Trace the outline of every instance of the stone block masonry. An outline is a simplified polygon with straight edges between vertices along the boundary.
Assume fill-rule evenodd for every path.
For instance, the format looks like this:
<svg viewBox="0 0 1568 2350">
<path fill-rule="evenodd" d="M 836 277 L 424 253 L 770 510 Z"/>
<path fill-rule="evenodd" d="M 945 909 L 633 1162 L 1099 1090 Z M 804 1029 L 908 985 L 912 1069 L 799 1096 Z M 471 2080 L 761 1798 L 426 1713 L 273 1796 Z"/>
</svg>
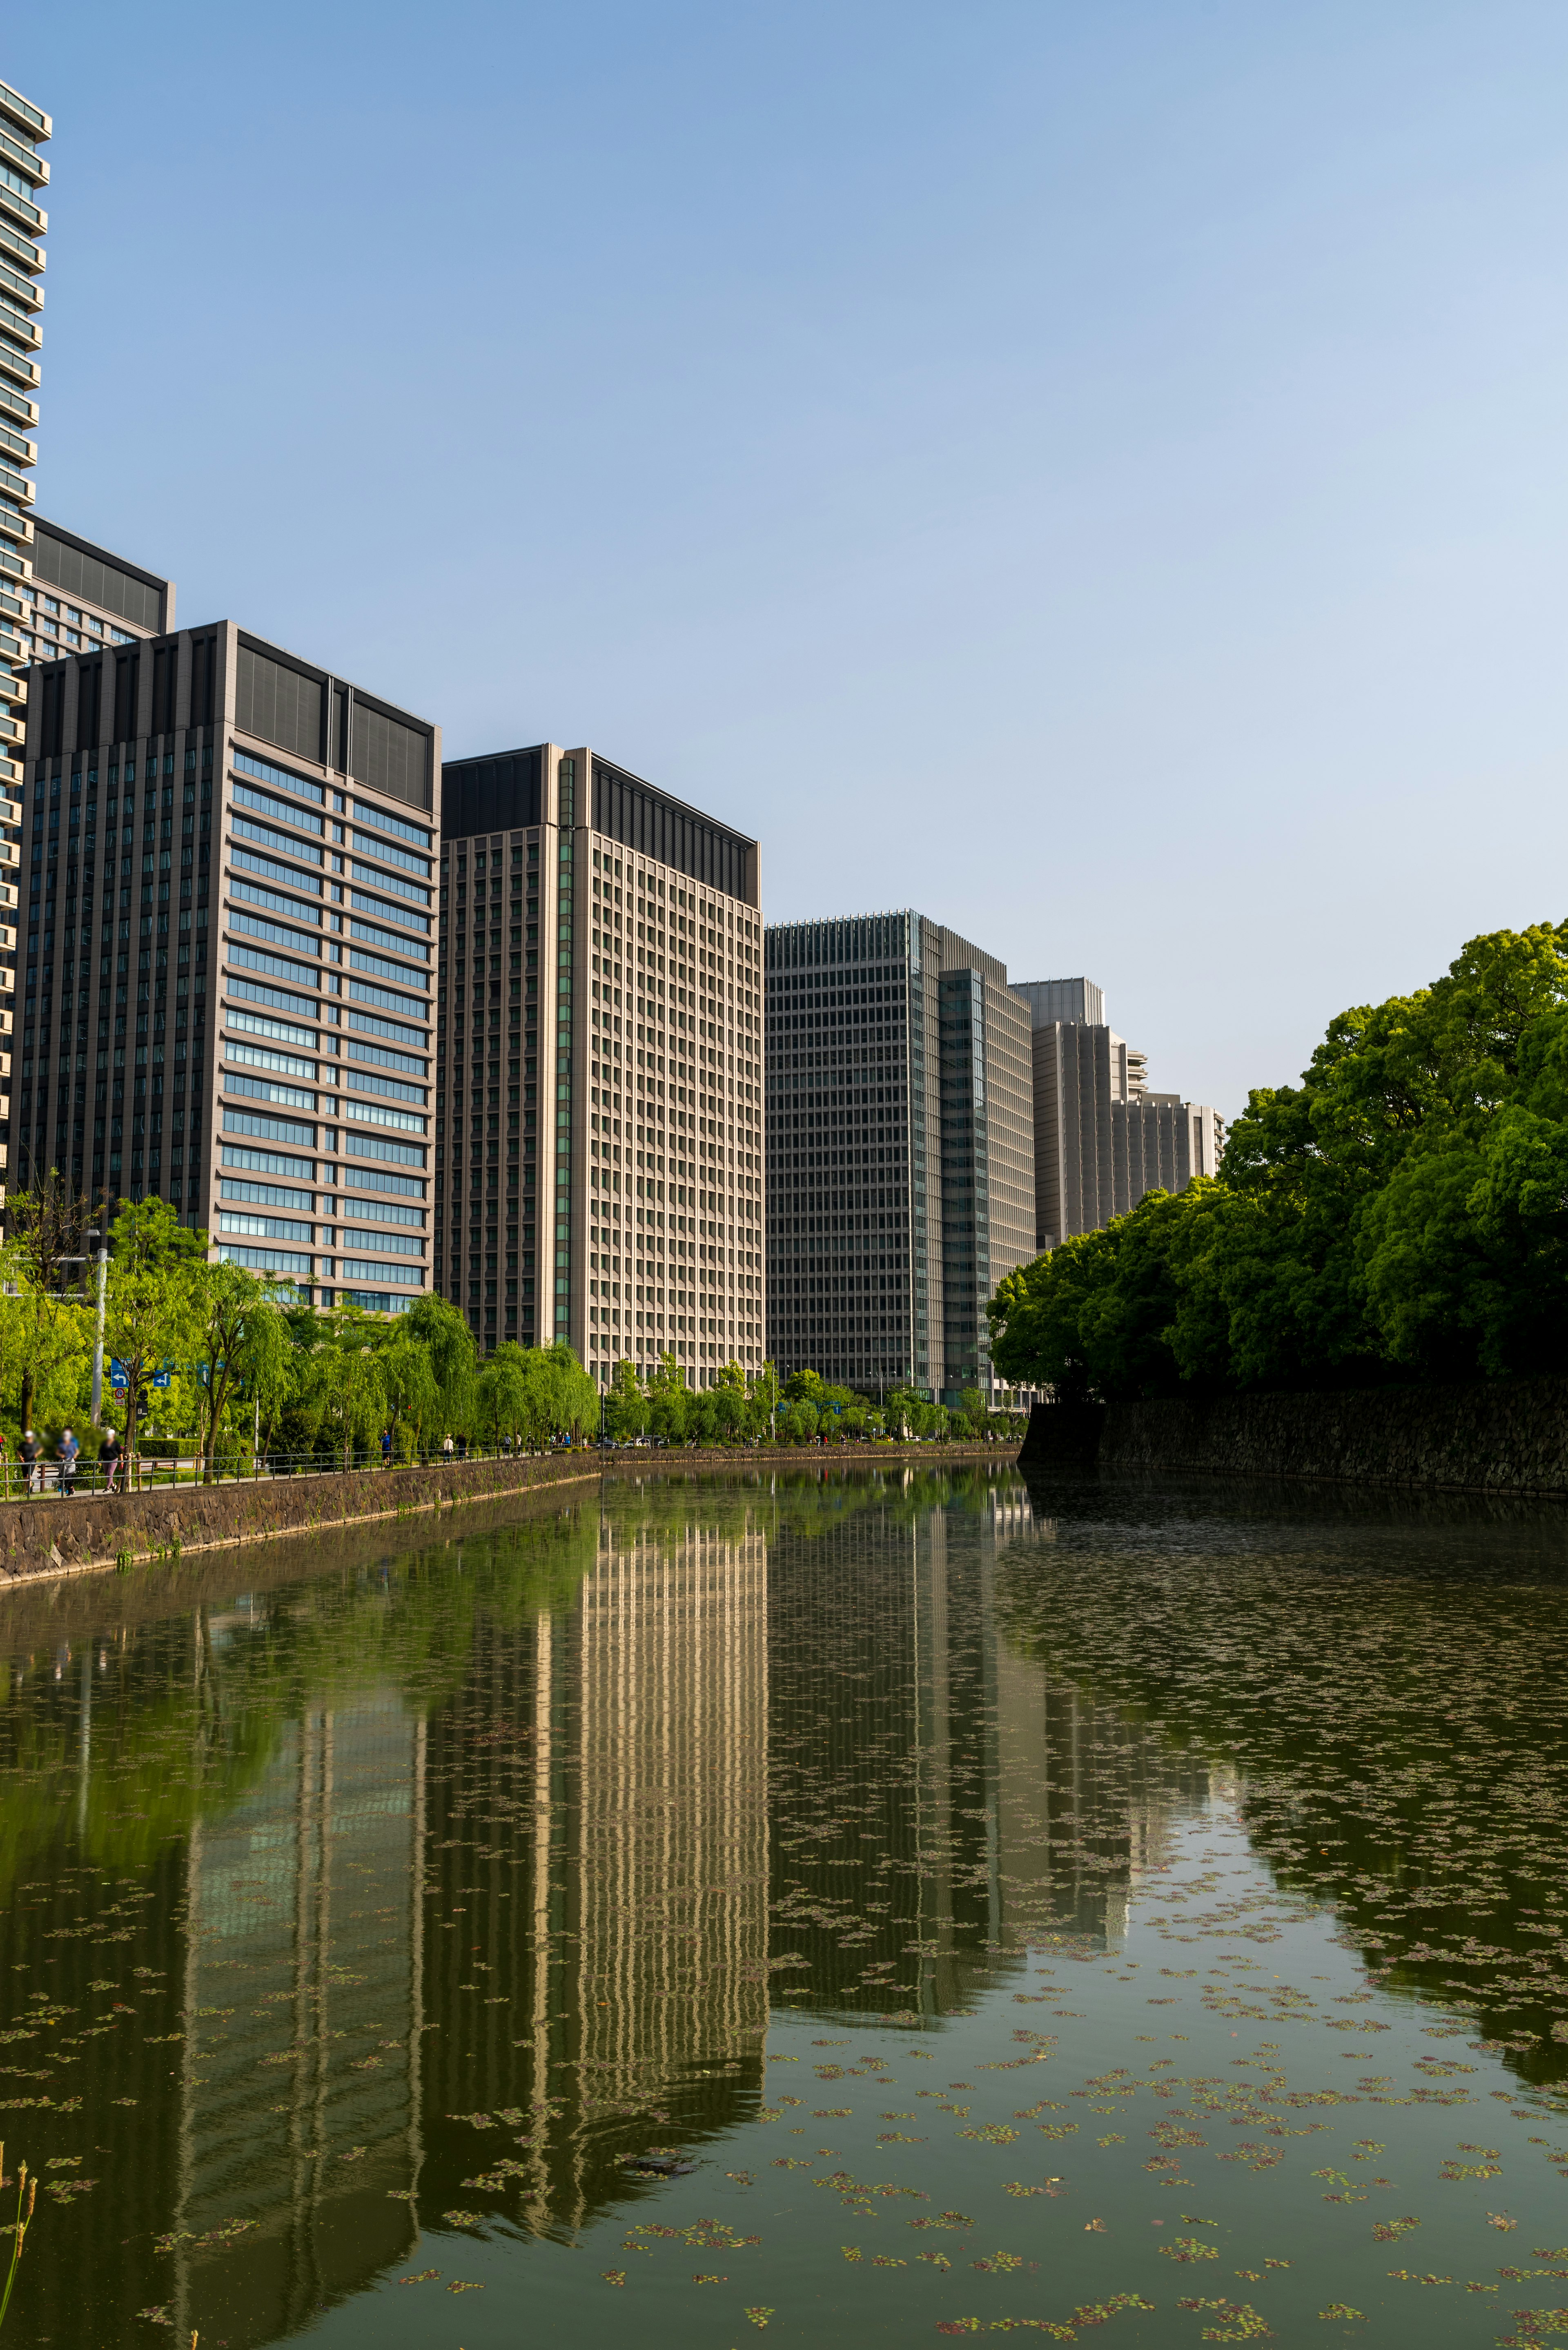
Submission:
<svg viewBox="0 0 1568 2350">
<path fill-rule="evenodd" d="M 202 1486 L 188 1484 L 122 1495 L 22 1501 L 0 1504 L 0 1592 L 31 1579 L 111 1569 L 116 1565 L 437 1513 L 455 1506 L 565 1488 L 564 1496 L 600 1478 L 600 1457 L 577 1451 L 541 1457 L 288 1477 Z"/>
<path fill-rule="evenodd" d="M 1568 1378 L 1553 1377 L 1516 1381 L 1122 1402 L 1103 1406 L 1036 1405 L 1019 1461 L 1024 1469 L 1075 1473 L 1282 1478 L 1505 1494 L 1568 1494 Z"/>
</svg>

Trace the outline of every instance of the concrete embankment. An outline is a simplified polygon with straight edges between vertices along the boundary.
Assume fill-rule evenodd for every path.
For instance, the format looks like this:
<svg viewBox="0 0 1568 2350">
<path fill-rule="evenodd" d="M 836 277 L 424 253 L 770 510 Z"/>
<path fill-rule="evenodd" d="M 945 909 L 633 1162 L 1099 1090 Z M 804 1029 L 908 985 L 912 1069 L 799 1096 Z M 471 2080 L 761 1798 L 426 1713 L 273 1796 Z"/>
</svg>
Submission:
<svg viewBox="0 0 1568 2350">
<path fill-rule="evenodd" d="M 0 1588 L 224 1548 L 325 1534 L 379 1522 L 410 1520 L 457 1508 L 579 1496 L 607 1475 L 748 1475 L 786 1468 L 798 1471 L 1008 1461 L 1002 1447 L 975 1444 L 960 1446 L 785 1448 L 775 1451 L 665 1450 L 602 1454 L 597 1451 L 237 1482 L 207 1487 L 185 1484 L 115 1496 L 88 1494 L 0 1503 Z"/>
<path fill-rule="evenodd" d="M 1542 1378 L 1473 1384 L 1122 1402 L 1101 1406 L 1035 1405 L 1019 1466 L 1033 1471 L 1298 1480 L 1521 1495 L 1568 1494 L 1568 1378 Z"/>
</svg>

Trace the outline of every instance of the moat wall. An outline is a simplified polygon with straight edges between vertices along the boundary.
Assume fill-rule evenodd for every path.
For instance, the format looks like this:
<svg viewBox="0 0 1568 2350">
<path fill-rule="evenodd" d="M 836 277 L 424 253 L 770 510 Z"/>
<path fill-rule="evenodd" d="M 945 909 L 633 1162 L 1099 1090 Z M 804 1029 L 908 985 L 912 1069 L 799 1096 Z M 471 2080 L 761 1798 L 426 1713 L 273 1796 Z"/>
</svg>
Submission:
<svg viewBox="0 0 1568 2350">
<path fill-rule="evenodd" d="M 1292 1479 L 1519 1494 L 1568 1494 L 1568 1378 L 1543 1378 L 1463 1385 L 1126 1402 L 1099 1406 L 1035 1405 L 1019 1461 L 1022 1468 L 1059 1472 Z"/>
<path fill-rule="evenodd" d="M 567 1502 L 608 1475 L 754 1474 L 763 1467 L 807 1472 L 913 1462 L 929 1468 L 961 1461 L 1006 1461 L 1006 1451 L 994 1444 L 791 1448 L 777 1451 L 670 1449 L 604 1453 L 595 1451 L 228 1482 L 205 1488 L 190 1483 L 112 1497 L 91 1493 L 0 1503 L 0 1592 L 33 1578 L 57 1577 L 211 1550 L 332 1533 L 348 1527 L 432 1515 L 442 1511 L 560 1492 Z"/>
</svg>

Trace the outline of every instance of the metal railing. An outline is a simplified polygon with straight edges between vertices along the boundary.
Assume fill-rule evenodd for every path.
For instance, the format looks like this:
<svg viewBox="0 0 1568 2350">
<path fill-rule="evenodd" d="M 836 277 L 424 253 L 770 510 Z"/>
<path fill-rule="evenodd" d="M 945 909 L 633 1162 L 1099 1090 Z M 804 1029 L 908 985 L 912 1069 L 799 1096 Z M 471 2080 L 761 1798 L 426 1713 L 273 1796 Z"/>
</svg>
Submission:
<svg viewBox="0 0 1568 2350">
<path fill-rule="evenodd" d="M 71 1469 L 55 1457 L 28 1465 L 8 1455 L 0 1459 L 0 1501 L 57 1500 L 169 1489 L 176 1486 L 260 1482 L 305 1476 L 335 1476 L 369 1471 L 459 1465 L 482 1461 L 550 1458 L 573 1448 L 563 1442 L 545 1445 L 471 1443 L 448 1454 L 441 1448 L 413 1453 L 384 1452 L 379 1448 L 321 1450 L 304 1454 L 264 1450 L 259 1455 L 219 1454 L 206 1472 L 192 1450 L 140 1448 L 133 1463 L 122 1459 L 113 1474 L 100 1462 L 78 1461 Z M 596 1449 L 584 1441 L 576 1450 Z"/>
</svg>

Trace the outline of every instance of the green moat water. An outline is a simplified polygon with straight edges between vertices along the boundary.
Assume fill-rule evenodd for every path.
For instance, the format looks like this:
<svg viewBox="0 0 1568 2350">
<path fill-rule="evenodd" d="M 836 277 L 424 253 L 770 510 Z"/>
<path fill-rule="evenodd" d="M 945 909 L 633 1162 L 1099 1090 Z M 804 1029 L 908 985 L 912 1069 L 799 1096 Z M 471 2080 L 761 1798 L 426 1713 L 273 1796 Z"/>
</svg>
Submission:
<svg viewBox="0 0 1568 2350">
<path fill-rule="evenodd" d="M 1469 2345 L 1568 2334 L 1568 1521 L 1550 1511 L 1086 1483 L 1052 1488 L 977 1470 L 618 1483 L 488 1533 L 336 1551 L 303 1575 L 265 1555 L 5 1596 L 0 2133 L 46 2181 L 4 2339 L 29 2345 L 320 2344 L 447 2350 L 543 2343 L 897 2345 L 1009 2329 L 1151 2345 L 1258 2339 Z"/>
</svg>

